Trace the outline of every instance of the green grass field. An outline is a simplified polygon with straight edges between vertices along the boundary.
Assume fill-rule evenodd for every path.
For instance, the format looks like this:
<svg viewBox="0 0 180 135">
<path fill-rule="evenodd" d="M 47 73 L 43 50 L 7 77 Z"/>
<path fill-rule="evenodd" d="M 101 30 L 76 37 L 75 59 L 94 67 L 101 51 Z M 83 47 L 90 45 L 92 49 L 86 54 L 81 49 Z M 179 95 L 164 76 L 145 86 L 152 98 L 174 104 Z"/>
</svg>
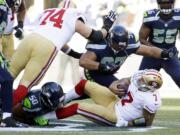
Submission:
<svg viewBox="0 0 180 135">
<path fill-rule="evenodd" d="M 0 135 L 2 134 L 3 135 L 95 135 L 99 134 L 106 135 L 128 135 L 126 134 L 135 135 L 180 135 L 180 99 L 163 99 L 163 104 L 161 108 L 158 112 L 152 128 L 126 128 L 120 129 L 116 128 L 106 127 L 99 126 L 89 122 L 82 128 L 84 130 L 82 131 L 49 131 L 23 131 L 10 131 L 10 129 L 7 131 L 3 132 L 1 127 L 0 131 Z M 81 117 L 73 117 L 73 119 L 81 119 L 87 121 Z M 72 126 L 73 124 L 72 122 L 69 122 Z M 78 122 L 74 123 L 78 126 Z M 80 123 L 80 127 L 82 126 Z"/>
</svg>

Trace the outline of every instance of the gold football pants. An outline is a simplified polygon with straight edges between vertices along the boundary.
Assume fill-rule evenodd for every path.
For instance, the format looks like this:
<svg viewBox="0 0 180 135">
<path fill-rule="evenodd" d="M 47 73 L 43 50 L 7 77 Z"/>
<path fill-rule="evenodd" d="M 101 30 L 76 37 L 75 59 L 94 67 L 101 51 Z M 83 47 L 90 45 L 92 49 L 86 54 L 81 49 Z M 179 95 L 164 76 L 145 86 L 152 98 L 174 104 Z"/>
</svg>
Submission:
<svg viewBox="0 0 180 135">
<path fill-rule="evenodd" d="M 117 120 L 115 110 L 115 104 L 118 100 L 119 102 L 119 98 L 107 88 L 98 84 L 97 83 L 88 81 L 85 86 L 85 90 L 84 93 L 88 95 L 94 102 L 95 103 L 91 103 L 93 104 L 83 102 L 77 103 L 79 104 L 78 109 L 78 114 L 82 115 L 98 123 L 103 124 L 109 125 L 113 125 L 115 124 Z"/>
<path fill-rule="evenodd" d="M 2 38 L 2 51 L 5 56 L 8 60 L 10 60 L 14 52 L 14 41 L 13 34 L 8 34 L 10 35 L 3 35 Z"/>
<path fill-rule="evenodd" d="M 13 77 L 16 78 L 23 69 L 24 71 L 24 72 L 20 81 L 20 84 L 25 86 L 29 89 L 33 86 L 38 84 L 45 74 L 47 70 L 51 64 L 57 54 L 57 49 L 52 42 L 41 36 L 37 34 L 33 33 L 24 38 L 19 45 L 17 49 L 12 58 L 12 60 L 10 66 L 10 72 Z"/>
</svg>

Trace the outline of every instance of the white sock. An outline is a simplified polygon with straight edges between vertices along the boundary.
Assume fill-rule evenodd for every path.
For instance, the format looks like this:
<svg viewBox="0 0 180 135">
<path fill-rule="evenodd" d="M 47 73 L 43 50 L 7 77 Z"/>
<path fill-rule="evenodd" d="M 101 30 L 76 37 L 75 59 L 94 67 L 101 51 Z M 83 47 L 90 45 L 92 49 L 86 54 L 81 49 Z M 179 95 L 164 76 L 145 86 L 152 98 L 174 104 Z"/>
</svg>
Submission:
<svg viewBox="0 0 180 135">
<path fill-rule="evenodd" d="M 11 117 L 12 113 L 4 112 L 2 118 L 3 119 L 8 118 L 6 117 Z"/>
<path fill-rule="evenodd" d="M 72 100 L 80 97 L 81 96 L 77 94 L 75 90 L 75 88 L 72 89 L 67 93 L 65 95 L 64 103 L 67 103 Z"/>
<path fill-rule="evenodd" d="M 43 118 L 48 119 L 57 119 L 55 111 L 51 111 L 53 112 L 50 112 L 44 115 L 42 115 Z"/>
</svg>

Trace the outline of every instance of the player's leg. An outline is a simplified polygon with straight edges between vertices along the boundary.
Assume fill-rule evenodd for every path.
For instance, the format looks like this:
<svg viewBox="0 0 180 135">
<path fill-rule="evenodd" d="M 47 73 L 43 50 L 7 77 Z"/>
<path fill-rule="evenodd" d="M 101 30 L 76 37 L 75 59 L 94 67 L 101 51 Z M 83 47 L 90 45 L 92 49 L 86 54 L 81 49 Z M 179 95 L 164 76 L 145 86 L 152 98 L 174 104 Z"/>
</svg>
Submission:
<svg viewBox="0 0 180 135">
<path fill-rule="evenodd" d="M 150 69 L 155 69 L 159 71 L 161 69 L 161 65 L 162 61 L 161 59 L 157 59 L 148 57 L 143 57 L 143 58 L 140 65 L 139 70 Z"/>
<path fill-rule="evenodd" d="M 118 100 L 117 96 L 108 89 L 108 88 L 98 84 L 97 83 L 88 81 L 85 86 L 85 88 L 84 93 L 90 97 L 95 103 L 106 107 L 111 103 L 117 100 Z"/>
<path fill-rule="evenodd" d="M 116 101 L 113 102 L 108 105 L 109 106 L 104 107 L 104 106 L 92 103 L 93 104 L 87 103 L 83 102 L 85 101 L 81 101 L 79 102 L 75 102 L 71 103 L 64 107 L 56 110 L 55 114 L 52 113 L 45 116 L 44 114 L 44 117 L 48 119 L 51 117 L 52 118 L 62 119 L 66 118 L 79 114 L 97 123 L 102 124 L 114 126 L 114 123 L 115 125 L 117 119 L 116 117 L 114 105 L 115 105 Z"/>
<path fill-rule="evenodd" d="M 170 60 L 164 61 L 163 63 L 163 67 L 165 70 L 172 78 L 178 87 L 180 88 L 180 59 L 179 61 L 178 57 L 176 57 Z"/>
<path fill-rule="evenodd" d="M 67 103 L 71 101 L 72 100 L 82 97 L 82 96 L 86 95 L 94 100 L 97 104 L 102 104 L 100 105 L 106 106 L 113 101 L 117 99 L 117 95 L 116 97 L 108 88 L 98 84 L 97 83 L 85 80 L 81 80 L 76 86 L 67 93 L 65 94 L 65 98 L 64 103 Z"/>
<path fill-rule="evenodd" d="M 8 60 L 10 60 L 14 52 L 14 43 L 13 34 L 8 34 L 10 35 L 4 35 L 2 38 L 3 52 L 3 53 Z"/>
<path fill-rule="evenodd" d="M 17 71 L 15 70 L 13 71 L 19 72 L 24 68 L 25 68 L 24 73 L 21 79 L 18 87 L 13 93 L 13 104 L 15 105 L 24 98 L 27 94 L 29 89 L 33 86 L 39 83 L 39 82 L 43 77 L 54 59 L 57 53 L 57 49 L 56 48 L 51 42 L 36 34 L 31 34 L 28 39 L 27 42 L 29 39 L 29 42 L 25 45 L 20 46 L 20 47 L 25 48 L 24 46 L 29 46 L 29 48 L 25 50 L 29 55 L 27 60 L 23 61 L 24 63 L 25 64 L 20 64 L 24 67 L 18 66 Z M 15 54 L 20 53 L 20 54 L 23 53 L 19 50 L 17 50 Z M 16 55 L 14 55 L 12 59 L 17 58 Z M 21 55 L 22 58 L 25 55 Z"/>
<path fill-rule="evenodd" d="M 12 108 L 12 95 L 13 79 L 10 74 L 6 69 L 3 69 L 0 65 L 0 87 L 1 91 L 0 95 L 1 93 L 2 107 L 1 105 L 2 109 L 1 107 L 3 113 L 5 113 L 4 117 L 3 115 L 3 120 L 5 117 L 9 117 L 11 116 Z"/>
<path fill-rule="evenodd" d="M 93 104 L 80 102 L 78 105 L 77 114 L 79 114 L 95 122 L 100 124 L 114 126 L 116 122 L 116 116 L 114 106 L 115 102 L 113 102 L 106 107 L 96 104 Z"/>
</svg>

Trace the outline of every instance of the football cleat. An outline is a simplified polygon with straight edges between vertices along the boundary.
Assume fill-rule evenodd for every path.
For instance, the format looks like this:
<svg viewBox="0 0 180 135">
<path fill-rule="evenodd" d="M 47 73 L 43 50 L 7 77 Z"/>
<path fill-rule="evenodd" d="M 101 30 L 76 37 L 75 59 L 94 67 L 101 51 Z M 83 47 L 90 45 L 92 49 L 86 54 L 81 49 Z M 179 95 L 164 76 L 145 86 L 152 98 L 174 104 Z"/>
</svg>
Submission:
<svg viewBox="0 0 180 135">
<path fill-rule="evenodd" d="M 49 125 L 49 120 L 42 117 L 38 117 L 34 119 L 35 125 L 40 126 L 45 126 Z"/>
<path fill-rule="evenodd" d="M 2 119 L 1 124 L 0 126 L 3 127 L 20 127 L 21 128 L 28 127 L 28 125 L 23 123 L 21 123 L 15 120 L 11 117 L 6 117 L 8 118 Z"/>
</svg>

